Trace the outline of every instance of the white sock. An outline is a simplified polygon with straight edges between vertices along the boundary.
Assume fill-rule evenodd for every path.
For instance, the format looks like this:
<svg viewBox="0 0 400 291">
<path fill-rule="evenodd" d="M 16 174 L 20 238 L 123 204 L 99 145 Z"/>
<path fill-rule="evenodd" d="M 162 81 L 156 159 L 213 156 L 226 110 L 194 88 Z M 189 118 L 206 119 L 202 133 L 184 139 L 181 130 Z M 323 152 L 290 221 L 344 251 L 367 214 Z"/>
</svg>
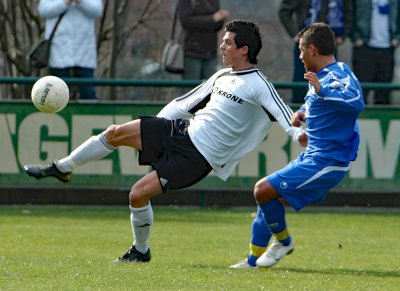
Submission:
<svg viewBox="0 0 400 291">
<path fill-rule="evenodd" d="M 135 247 L 138 251 L 142 253 L 146 253 L 149 248 L 150 229 L 153 222 L 153 211 L 150 203 L 144 207 L 140 208 L 134 208 L 130 206 L 131 213 L 130 217 L 131 221 L 132 229 L 134 237 L 134 243 Z"/>
<path fill-rule="evenodd" d="M 96 136 L 93 136 L 87 140 L 78 147 L 73 151 L 66 157 L 56 162 L 57 167 L 60 171 L 65 173 L 72 172 L 74 168 L 78 166 L 93 160 L 97 160 L 102 158 L 106 156 L 116 149 L 116 148 L 110 145 L 106 140 L 103 133 Z"/>
</svg>

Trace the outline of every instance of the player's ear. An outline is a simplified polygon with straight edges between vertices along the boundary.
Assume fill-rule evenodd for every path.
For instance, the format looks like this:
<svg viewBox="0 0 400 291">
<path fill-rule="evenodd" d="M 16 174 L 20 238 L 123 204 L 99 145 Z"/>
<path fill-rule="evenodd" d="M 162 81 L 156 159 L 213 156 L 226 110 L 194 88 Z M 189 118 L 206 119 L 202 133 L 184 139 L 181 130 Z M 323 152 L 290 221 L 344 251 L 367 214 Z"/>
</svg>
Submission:
<svg viewBox="0 0 400 291">
<path fill-rule="evenodd" d="M 243 50 L 242 51 L 242 55 L 246 55 L 247 57 L 249 49 L 247 45 L 245 45 L 239 49 Z"/>
<path fill-rule="evenodd" d="M 315 46 L 311 44 L 310 43 L 309 48 L 312 53 L 312 55 L 315 55 L 319 53 L 319 52 L 316 46 Z"/>
</svg>

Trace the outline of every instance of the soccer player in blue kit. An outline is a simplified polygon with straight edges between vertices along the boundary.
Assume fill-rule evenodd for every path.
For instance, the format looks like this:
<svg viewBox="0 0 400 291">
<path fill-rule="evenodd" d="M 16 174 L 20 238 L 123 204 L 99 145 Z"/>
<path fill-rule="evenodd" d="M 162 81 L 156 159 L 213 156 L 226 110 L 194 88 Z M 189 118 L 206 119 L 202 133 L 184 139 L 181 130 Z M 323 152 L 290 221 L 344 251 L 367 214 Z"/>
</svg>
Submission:
<svg viewBox="0 0 400 291">
<path fill-rule="evenodd" d="M 289 233 L 286 225 L 284 204 L 288 204 L 298 212 L 309 203 L 319 203 L 323 201 L 329 190 L 341 182 L 350 168 L 350 162 L 356 160 L 360 137 L 357 121 L 357 117 L 364 107 L 364 103 L 361 87 L 356 77 L 347 65 L 341 62 L 336 62 L 334 57 L 335 41 L 334 34 L 327 24 L 316 23 L 305 28 L 298 33 L 299 38 L 300 58 L 304 64 L 306 71 L 304 77 L 309 83 L 309 89 L 305 99 L 305 103 L 293 116 L 291 120 L 292 125 L 299 126 L 306 122 L 307 145 L 304 151 L 284 168 L 258 181 L 254 188 L 254 195 L 259 208 L 252 225 L 250 248 L 248 258 L 230 267 L 238 269 L 245 268 L 270 267 L 276 264 L 286 255 L 291 253 L 294 249 L 293 239 Z"/>
</svg>

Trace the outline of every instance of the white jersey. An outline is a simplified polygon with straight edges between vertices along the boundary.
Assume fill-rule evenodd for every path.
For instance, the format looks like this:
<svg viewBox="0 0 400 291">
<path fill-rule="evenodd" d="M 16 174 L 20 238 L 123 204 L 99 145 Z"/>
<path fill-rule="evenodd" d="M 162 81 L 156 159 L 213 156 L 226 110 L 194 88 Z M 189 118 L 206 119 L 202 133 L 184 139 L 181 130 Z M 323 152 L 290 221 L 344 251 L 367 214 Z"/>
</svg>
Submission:
<svg viewBox="0 0 400 291">
<path fill-rule="evenodd" d="M 193 144 L 206 159 L 220 178 L 225 181 L 231 172 L 239 162 L 240 158 L 254 149 L 261 143 L 268 133 L 273 121 L 277 121 L 286 132 L 290 132 L 290 119 L 292 115 L 292 111 L 282 100 L 271 83 L 267 79 L 257 68 L 238 71 L 230 69 L 221 69 L 205 82 L 186 94 L 173 100 L 157 116 L 169 119 L 185 118 L 190 120 L 188 132 Z"/>
</svg>

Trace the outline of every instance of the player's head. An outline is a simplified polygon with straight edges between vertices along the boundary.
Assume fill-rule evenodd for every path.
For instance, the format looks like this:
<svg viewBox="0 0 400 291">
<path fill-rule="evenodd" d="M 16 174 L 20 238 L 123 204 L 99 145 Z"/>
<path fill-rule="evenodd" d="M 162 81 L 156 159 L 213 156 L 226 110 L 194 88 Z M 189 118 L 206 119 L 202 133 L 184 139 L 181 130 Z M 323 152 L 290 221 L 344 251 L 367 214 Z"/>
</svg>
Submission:
<svg viewBox="0 0 400 291">
<path fill-rule="evenodd" d="M 262 47 L 262 43 L 261 36 L 258 25 L 252 22 L 243 20 L 235 20 L 228 23 L 225 27 L 225 32 L 235 33 L 234 39 L 237 47 L 241 48 L 247 45 L 248 49 L 247 55 L 250 63 L 255 64 L 258 62 L 257 57 Z"/>
<path fill-rule="evenodd" d="M 327 24 L 323 23 L 315 23 L 302 29 L 298 34 L 298 36 L 301 41 L 302 45 L 306 46 L 313 45 L 318 51 L 320 55 L 326 56 L 333 55 L 335 50 L 335 37 L 333 32 Z"/>
</svg>

